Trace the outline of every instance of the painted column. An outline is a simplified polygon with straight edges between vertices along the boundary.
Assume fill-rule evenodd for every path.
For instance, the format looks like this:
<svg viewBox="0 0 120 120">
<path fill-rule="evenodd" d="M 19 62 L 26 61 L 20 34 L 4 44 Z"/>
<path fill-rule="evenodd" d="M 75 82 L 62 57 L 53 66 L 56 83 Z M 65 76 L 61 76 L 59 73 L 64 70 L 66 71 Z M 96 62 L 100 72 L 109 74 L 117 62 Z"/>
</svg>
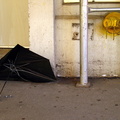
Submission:
<svg viewBox="0 0 120 120">
<path fill-rule="evenodd" d="M 43 56 L 49 59 L 51 63 L 53 69 L 55 69 L 55 60 L 54 43 L 54 0 L 29 0 L 29 17 L 30 35 L 30 50 L 31 50 L 42 56 Z"/>
</svg>

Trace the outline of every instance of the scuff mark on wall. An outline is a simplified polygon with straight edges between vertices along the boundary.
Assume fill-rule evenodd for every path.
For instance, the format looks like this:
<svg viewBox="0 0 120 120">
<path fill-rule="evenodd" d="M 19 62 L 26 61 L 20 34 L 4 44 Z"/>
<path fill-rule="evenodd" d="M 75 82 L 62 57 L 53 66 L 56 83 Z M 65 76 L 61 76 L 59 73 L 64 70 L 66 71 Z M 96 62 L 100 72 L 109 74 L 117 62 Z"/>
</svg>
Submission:
<svg viewBox="0 0 120 120">
<path fill-rule="evenodd" d="M 57 76 L 59 76 L 59 77 L 70 77 L 71 76 L 71 77 L 74 77 L 74 74 L 76 74 L 76 77 L 79 77 L 79 66 L 80 66 L 80 63 L 78 62 L 78 63 L 72 63 L 72 62 L 62 62 L 62 63 L 56 64 L 56 69 L 57 69 Z M 78 69 L 76 70 L 76 69 Z M 78 71 L 77 70 L 78 70 Z M 77 72 L 76 71 L 77 71 Z"/>
<path fill-rule="evenodd" d="M 94 39 L 94 29 L 92 29 L 92 33 L 90 37 L 90 40 L 93 41 Z"/>
</svg>

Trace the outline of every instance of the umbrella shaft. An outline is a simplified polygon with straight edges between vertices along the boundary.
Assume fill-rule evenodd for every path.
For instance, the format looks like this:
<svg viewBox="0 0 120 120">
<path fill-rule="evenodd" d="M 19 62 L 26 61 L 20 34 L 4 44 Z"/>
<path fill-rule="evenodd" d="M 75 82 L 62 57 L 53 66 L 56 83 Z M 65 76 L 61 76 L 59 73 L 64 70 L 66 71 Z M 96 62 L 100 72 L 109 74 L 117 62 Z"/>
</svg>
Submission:
<svg viewBox="0 0 120 120">
<path fill-rule="evenodd" d="M 4 89 L 7 82 L 6 80 L 0 92 L 0 96 L 2 93 L 3 89 Z"/>
</svg>

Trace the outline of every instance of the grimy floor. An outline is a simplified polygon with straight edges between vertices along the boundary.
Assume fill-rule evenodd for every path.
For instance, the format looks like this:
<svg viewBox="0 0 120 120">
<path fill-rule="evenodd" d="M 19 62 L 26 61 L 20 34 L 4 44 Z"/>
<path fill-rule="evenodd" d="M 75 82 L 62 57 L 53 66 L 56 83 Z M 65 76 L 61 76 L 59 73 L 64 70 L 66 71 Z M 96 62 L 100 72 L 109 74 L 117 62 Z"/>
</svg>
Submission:
<svg viewBox="0 0 120 120">
<path fill-rule="evenodd" d="M 76 84 L 77 79 L 65 79 L 59 78 L 57 82 L 49 83 L 34 83 L 28 82 L 8 81 L 5 86 L 0 97 L 0 120 L 120 120 L 120 79 L 99 79 L 95 78 L 93 79 L 89 79 L 91 86 L 90 88 L 80 88 L 75 87 L 75 82 Z M 2 89 L 4 82 L 5 81 L 0 81 L 0 88 Z"/>
</svg>

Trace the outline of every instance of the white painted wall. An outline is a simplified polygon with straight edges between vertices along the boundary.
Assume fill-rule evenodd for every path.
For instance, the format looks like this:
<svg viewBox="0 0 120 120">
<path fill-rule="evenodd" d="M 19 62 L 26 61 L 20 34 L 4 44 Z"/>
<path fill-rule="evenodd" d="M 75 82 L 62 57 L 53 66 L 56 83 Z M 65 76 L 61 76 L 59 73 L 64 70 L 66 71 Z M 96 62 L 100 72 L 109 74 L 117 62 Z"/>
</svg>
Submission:
<svg viewBox="0 0 120 120">
<path fill-rule="evenodd" d="M 55 62 L 54 45 L 54 4 L 53 0 L 29 0 L 29 17 L 30 33 L 30 50 L 31 50 L 49 59 L 51 63 L 53 68 L 55 68 Z"/>
<path fill-rule="evenodd" d="M 59 76 L 70 77 L 74 77 L 79 76 L 80 69 L 79 71 L 80 66 L 79 63 L 80 63 L 79 59 L 80 55 L 79 54 L 79 41 L 73 41 L 72 38 L 72 23 L 79 23 L 79 19 L 73 16 L 79 15 L 79 5 L 62 5 L 62 0 L 29 0 L 29 13 L 30 35 L 30 49 L 35 52 L 50 59 L 50 60 L 52 64 L 53 68 L 56 68 L 57 74 Z M 120 51 L 120 46 L 119 48 L 120 42 L 120 36 L 116 36 L 115 40 L 113 41 L 112 37 L 109 33 L 107 40 L 106 37 L 106 33 L 102 25 L 103 16 L 104 17 L 105 17 L 107 13 L 97 13 L 97 18 L 94 17 L 96 17 L 96 13 L 92 13 L 88 16 L 94 15 L 89 19 L 89 23 L 94 23 L 93 27 L 89 27 L 89 59 L 88 64 L 89 62 L 89 71 L 88 69 L 89 76 L 92 76 L 101 77 L 102 75 L 111 76 L 117 75 L 120 76 L 120 61 L 119 63 L 120 55 L 119 57 Z M 112 4 L 91 4 L 88 6 L 95 7 L 120 7 L 120 4 L 114 4 L 116 3 Z M 56 19 L 54 19 L 54 2 L 55 4 L 55 17 Z M 92 28 L 93 32 L 90 32 Z M 54 26 L 55 25 L 55 32 L 54 30 Z M 55 20 L 55 24 L 54 24 L 54 20 Z M 56 58 L 56 62 L 55 64 L 55 60 Z"/>
<path fill-rule="evenodd" d="M 89 14 L 90 20 L 89 18 L 89 23 L 93 23 L 95 25 L 91 28 L 89 28 L 89 46 L 88 44 L 89 49 L 88 72 L 89 76 L 96 77 L 108 76 L 109 77 L 120 76 L 120 49 L 119 44 L 120 46 L 120 36 L 116 36 L 114 41 L 112 35 L 108 34 L 107 40 L 106 37 L 106 32 L 102 25 L 102 21 L 103 19 L 108 13 L 100 12 L 102 13 L 91 13 Z M 62 5 L 62 0 L 55 0 L 55 5 L 56 25 L 56 52 L 56 56 L 57 72 L 59 76 L 70 77 L 74 77 L 79 76 L 80 71 L 79 66 L 80 68 L 79 62 L 80 64 L 79 57 L 80 57 L 79 52 L 79 41 L 73 41 L 72 38 L 72 32 L 73 28 L 72 27 L 72 23 L 79 23 L 79 21 L 77 17 L 74 16 L 79 15 L 79 5 L 73 4 L 75 5 Z M 103 3 L 101 4 L 89 4 L 89 7 L 97 8 L 106 7 L 120 7 L 120 4 L 107 4 Z M 94 29 L 92 33 L 90 29 Z"/>
</svg>

